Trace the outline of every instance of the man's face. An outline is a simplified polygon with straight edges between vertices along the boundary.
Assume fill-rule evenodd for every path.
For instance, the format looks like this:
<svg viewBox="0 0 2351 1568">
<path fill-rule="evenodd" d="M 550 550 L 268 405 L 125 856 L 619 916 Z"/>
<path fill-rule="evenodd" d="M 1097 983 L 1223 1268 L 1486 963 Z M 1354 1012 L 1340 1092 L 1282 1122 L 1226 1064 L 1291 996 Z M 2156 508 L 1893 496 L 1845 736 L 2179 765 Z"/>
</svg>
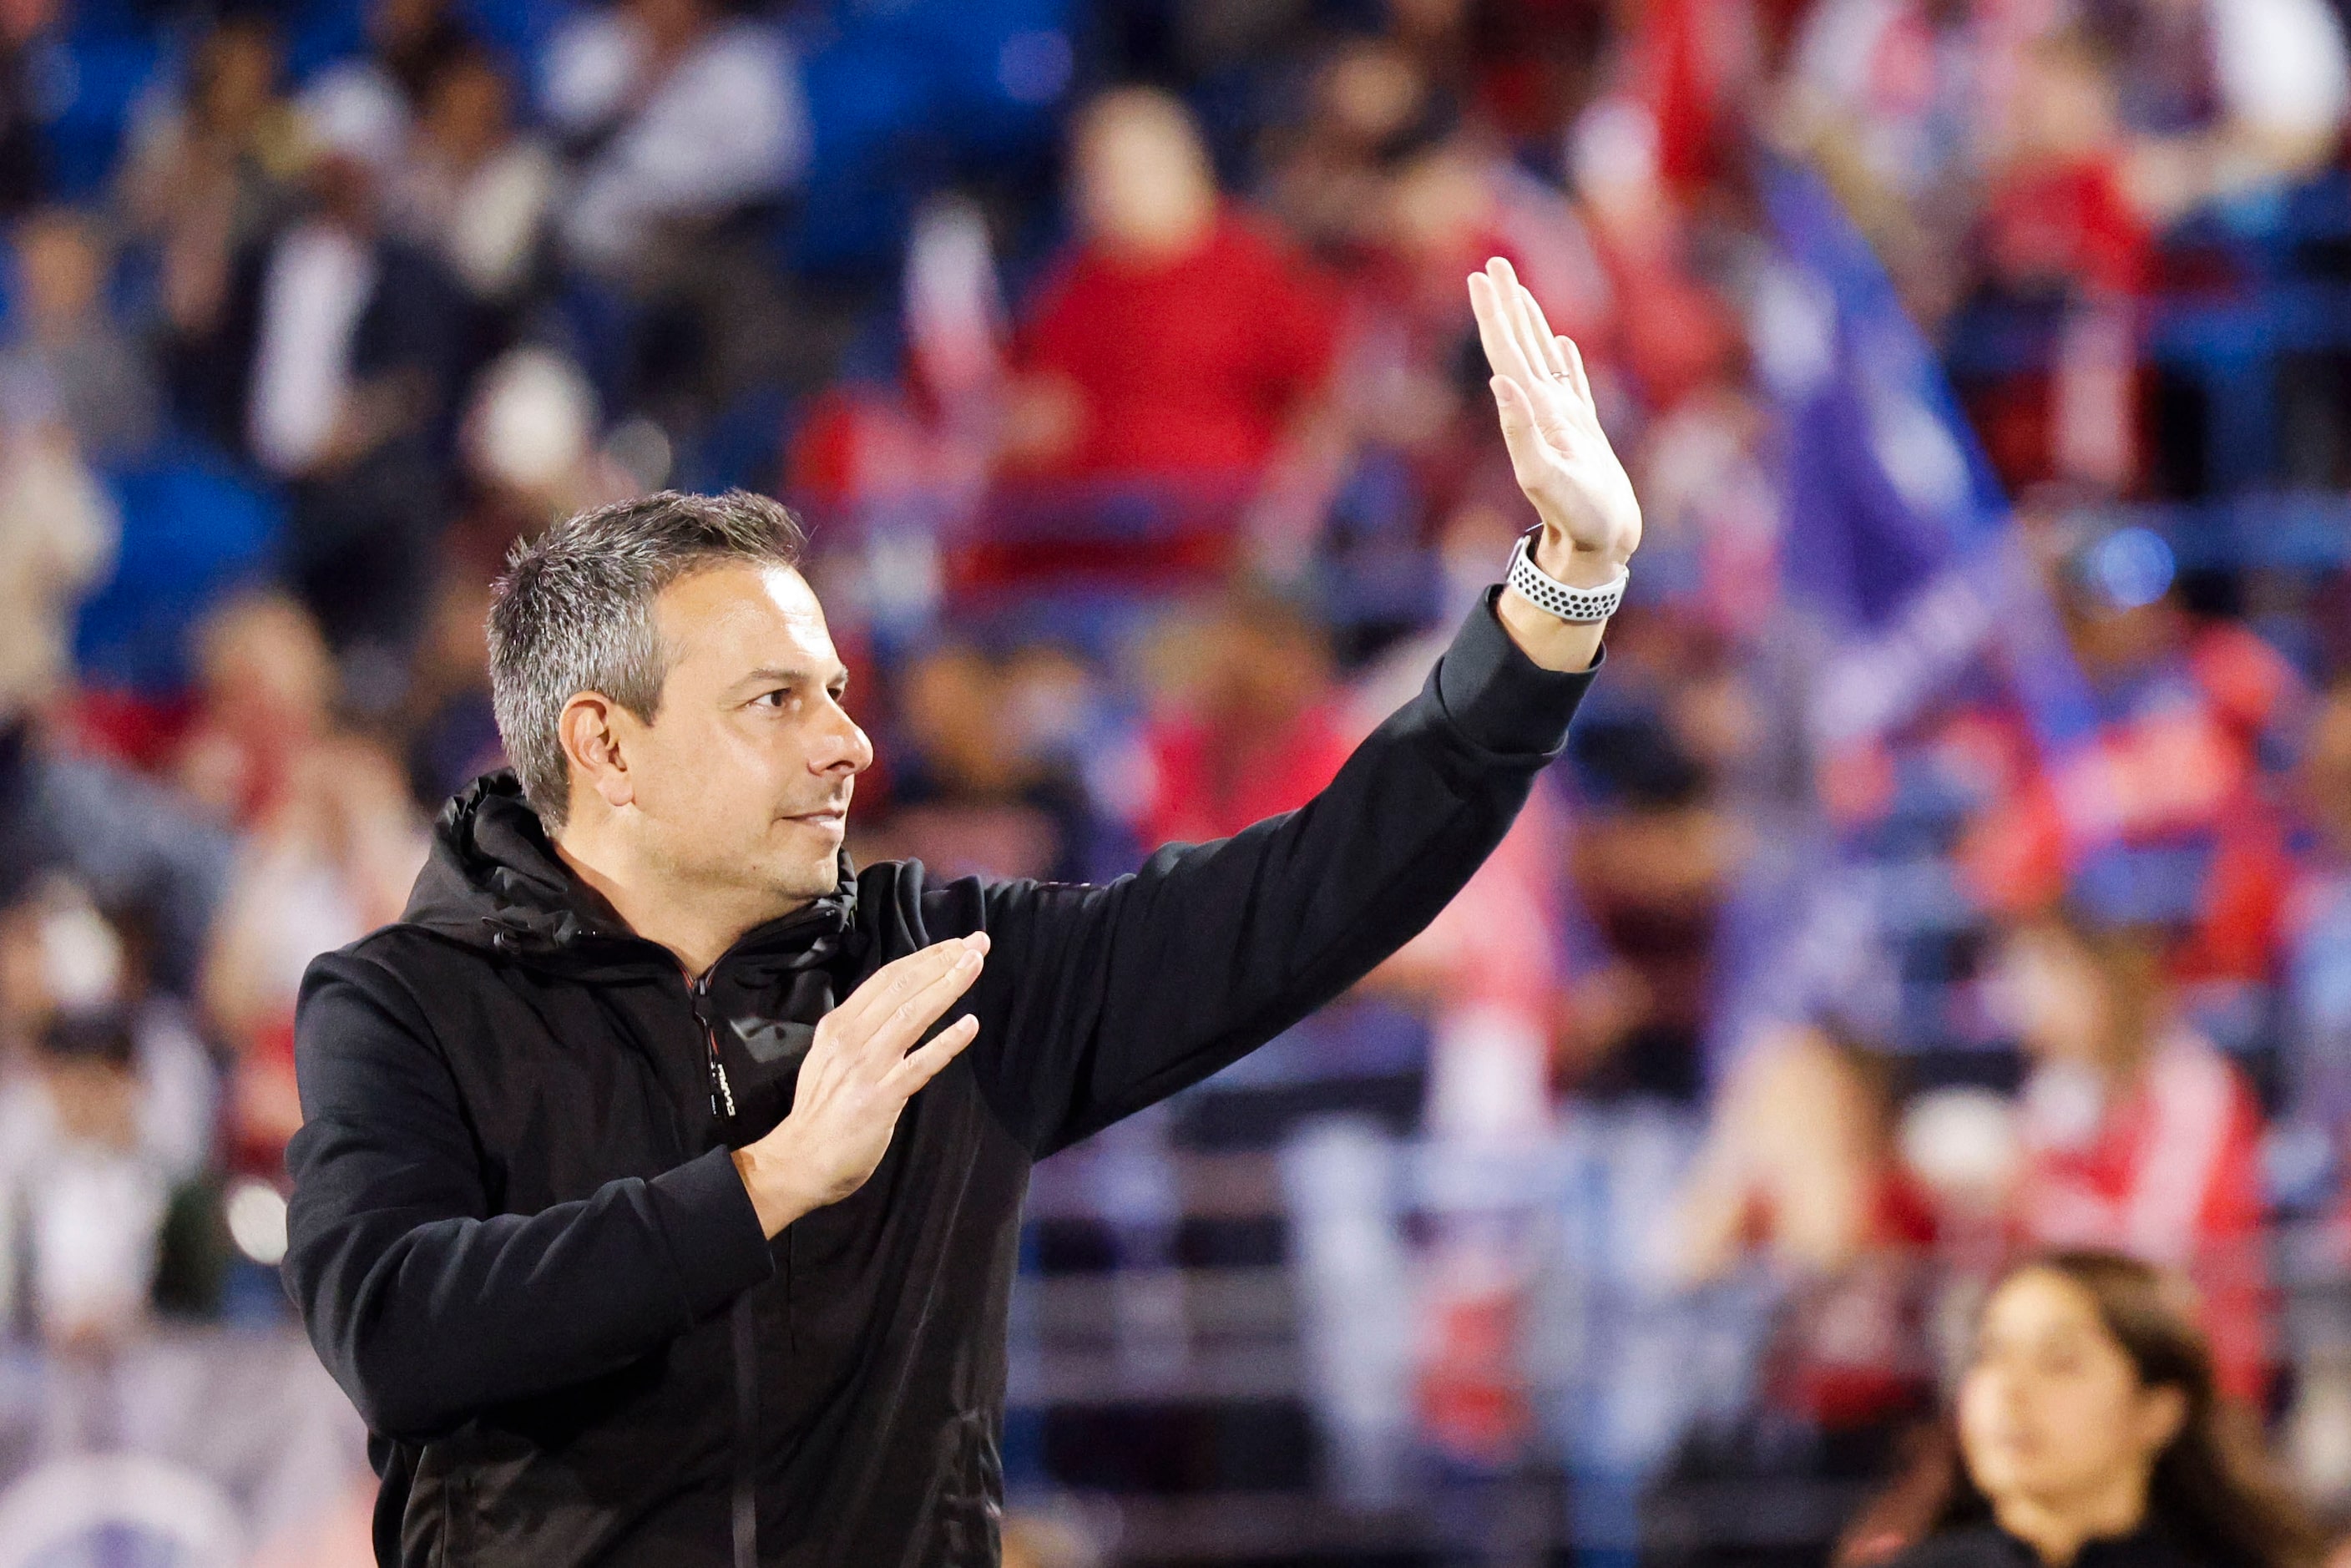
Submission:
<svg viewBox="0 0 2351 1568">
<path fill-rule="evenodd" d="M 841 706 L 846 677 L 813 591 L 791 569 L 730 566 L 693 573 L 666 589 L 655 602 L 655 622 L 671 660 L 654 724 L 616 712 L 649 859 L 686 884 L 740 895 L 777 912 L 832 891 L 854 778 L 872 761 L 872 744 Z"/>
</svg>

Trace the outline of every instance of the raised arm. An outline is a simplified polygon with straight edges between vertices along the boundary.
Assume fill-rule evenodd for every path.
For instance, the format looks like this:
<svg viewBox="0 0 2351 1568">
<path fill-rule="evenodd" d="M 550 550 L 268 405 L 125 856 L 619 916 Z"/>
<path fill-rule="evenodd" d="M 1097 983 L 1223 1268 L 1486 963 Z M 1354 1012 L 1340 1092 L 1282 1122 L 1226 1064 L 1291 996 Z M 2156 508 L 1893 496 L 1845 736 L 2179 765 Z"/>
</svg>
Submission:
<svg viewBox="0 0 2351 1568">
<path fill-rule="evenodd" d="M 1420 694 L 1366 739 L 1324 791 L 1304 807 L 1211 844 L 1163 848 L 1140 873 L 1102 887 L 965 883 L 935 891 L 926 917 L 934 930 L 986 926 L 995 942 L 989 974 L 972 994 L 982 1026 L 969 1059 L 992 1105 L 1029 1148 L 1047 1153 L 1217 1071 L 1335 996 L 1427 925 L 1507 831 L 1539 771 L 1563 749 L 1569 721 L 1603 658 L 1600 625 L 1555 619 L 1505 588 L 1494 590 L 1471 614 Z M 1575 346 L 1551 332 L 1532 298 L 1499 258 L 1469 285 L 1514 473 L 1543 524 L 1536 564 L 1574 587 L 1612 581 L 1639 541 L 1641 523 L 1629 482 L 1604 436 Z"/>
<path fill-rule="evenodd" d="M 1313 801 L 1222 841 L 1163 848 L 1136 873 L 1102 886 L 963 881 L 931 892 L 925 918 L 933 931 L 984 925 L 993 941 L 988 969 L 970 998 L 981 1026 L 967 1055 L 991 1103 L 1018 1138 L 1041 1155 L 1225 1067 L 1346 988 L 1432 920 L 1502 838 L 1538 773 L 1563 747 L 1568 721 L 1595 671 L 1541 670 L 1504 634 L 1489 596 L 1473 612 L 1422 692 L 1366 739 Z"/>
</svg>

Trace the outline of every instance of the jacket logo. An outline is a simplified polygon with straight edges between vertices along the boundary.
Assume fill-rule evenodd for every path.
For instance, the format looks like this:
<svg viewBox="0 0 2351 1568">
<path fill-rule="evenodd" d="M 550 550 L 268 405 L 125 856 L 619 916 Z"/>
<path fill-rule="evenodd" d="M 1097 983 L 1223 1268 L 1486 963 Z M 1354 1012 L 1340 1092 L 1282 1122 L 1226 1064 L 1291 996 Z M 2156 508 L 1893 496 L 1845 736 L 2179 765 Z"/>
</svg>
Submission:
<svg viewBox="0 0 2351 1568">
<path fill-rule="evenodd" d="M 752 1018 L 738 1018 L 728 1020 L 730 1029 L 756 1061 L 767 1066 L 793 1061 L 805 1055 L 813 1042 L 815 1029 L 813 1024 Z"/>
</svg>

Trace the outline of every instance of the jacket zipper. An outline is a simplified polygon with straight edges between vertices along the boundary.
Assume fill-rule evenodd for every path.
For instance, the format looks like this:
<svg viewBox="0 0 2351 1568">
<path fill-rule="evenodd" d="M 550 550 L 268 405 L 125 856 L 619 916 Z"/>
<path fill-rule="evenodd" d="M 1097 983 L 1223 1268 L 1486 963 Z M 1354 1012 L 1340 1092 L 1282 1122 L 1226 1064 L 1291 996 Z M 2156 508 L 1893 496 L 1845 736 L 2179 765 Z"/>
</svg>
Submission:
<svg viewBox="0 0 2351 1568">
<path fill-rule="evenodd" d="M 735 1451 L 730 1492 L 730 1526 L 733 1568 L 758 1568 L 758 1509 L 757 1488 L 758 1402 L 757 1345 L 751 1293 L 747 1291 L 736 1298 L 728 1312 L 735 1390 Z M 715 967 L 689 984 L 690 1007 L 704 1033 L 707 1060 L 709 1105 L 714 1123 L 733 1123 L 737 1110 L 720 1054 L 715 1025 L 708 1013 L 709 983 Z"/>
<path fill-rule="evenodd" d="M 708 1096 L 712 1120 L 732 1122 L 737 1114 L 737 1107 L 720 1054 L 715 1027 L 706 1010 L 710 976 L 708 972 L 692 983 L 691 1006 L 705 1038 L 709 1082 Z"/>
<path fill-rule="evenodd" d="M 690 985 L 691 1007 L 704 1031 L 708 1062 L 710 1109 L 715 1122 L 722 1117 L 732 1123 L 737 1113 L 719 1050 L 716 1031 L 705 1005 L 713 969 Z M 792 1227 L 787 1226 L 782 1233 L 786 1342 L 787 1350 L 796 1352 L 796 1315 L 794 1310 L 794 1264 Z"/>
</svg>

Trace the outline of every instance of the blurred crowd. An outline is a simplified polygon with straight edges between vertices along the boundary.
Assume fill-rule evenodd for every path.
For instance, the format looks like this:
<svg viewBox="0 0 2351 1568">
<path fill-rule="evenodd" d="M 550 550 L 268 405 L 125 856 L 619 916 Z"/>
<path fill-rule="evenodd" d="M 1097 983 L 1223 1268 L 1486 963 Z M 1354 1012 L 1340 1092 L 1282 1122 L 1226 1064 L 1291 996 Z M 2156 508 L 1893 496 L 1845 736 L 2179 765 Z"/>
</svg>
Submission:
<svg viewBox="0 0 2351 1568">
<path fill-rule="evenodd" d="M 0 1312 L 17 1341 L 99 1360 L 170 1314 L 273 1319 L 296 988 L 308 958 L 398 915 L 439 802 L 499 758 L 482 664 L 487 588 L 509 544 L 566 511 L 662 486 L 769 489 L 810 519 L 815 581 L 882 759 L 859 789 L 852 853 L 1006 876 L 1098 877 L 1303 802 L 1410 690 L 1531 520 L 1503 457 L 1462 280 L 1503 253 L 1577 342 L 1646 508 L 1648 538 L 1570 753 L 1462 899 L 1346 1006 L 1402 1022 L 1414 1092 L 1385 1129 L 1453 1148 L 1573 1147 L 1602 1247 L 1585 1271 L 1625 1313 L 1622 1357 L 1590 1352 L 1566 1446 L 1636 1489 L 1754 1469 L 1875 1475 L 1887 1435 L 1935 1405 L 1954 1280 L 1985 1282 L 2020 1246 L 2112 1246 L 2195 1276 L 2225 1388 L 2281 1417 L 2313 1494 L 2351 1503 L 2351 513 L 2321 510 L 2319 551 L 2194 555 L 2163 525 L 2245 499 L 2351 489 L 2351 52 L 2338 0 L 829 0 L 761 7 L 706 0 L 8 0 L 0 26 Z M 1788 719 L 1808 667 L 1788 609 L 1774 406 L 1750 343 L 1773 297 L 1755 168 L 1771 158 L 1820 169 L 1948 365 L 2097 710 L 2088 762 L 2052 777 L 2003 684 L 1976 669 L 1896 734 L 1831 746 Z M 1456 1467 L 1509 1468 L 1533 1444 L 1524 1237 L 1471 1211 L 1416 1231 L 1399 1419 Z M 1740 962 L 1724 935 L 1748 864 L 1801 822 L 1849 870 L 1842 986 L 1809 1008 L 1724 1037 Z M 1702 1301 L 1731 1302 L 1746 1347 L 1718 1409 L 1655 1389 Z M 1373 1074 L 1365 1055 L 1299 1037 L 1255 1070 L 1307 1088 Z M 1362 1257 L 1301 1244 L 1301 1291 L 1344 1291 Z M 2114 846 L 2085 862 L 2063 825 L 2089 800 Z M 59 1406 L 68 1448 L 108 1419 L 98 1397 Z M 1322 1391 L 1332 1433 L 1391 1420 Z M 1291 1159 L 1301 1235 L 1329 1205 Z"/>
</svg>

